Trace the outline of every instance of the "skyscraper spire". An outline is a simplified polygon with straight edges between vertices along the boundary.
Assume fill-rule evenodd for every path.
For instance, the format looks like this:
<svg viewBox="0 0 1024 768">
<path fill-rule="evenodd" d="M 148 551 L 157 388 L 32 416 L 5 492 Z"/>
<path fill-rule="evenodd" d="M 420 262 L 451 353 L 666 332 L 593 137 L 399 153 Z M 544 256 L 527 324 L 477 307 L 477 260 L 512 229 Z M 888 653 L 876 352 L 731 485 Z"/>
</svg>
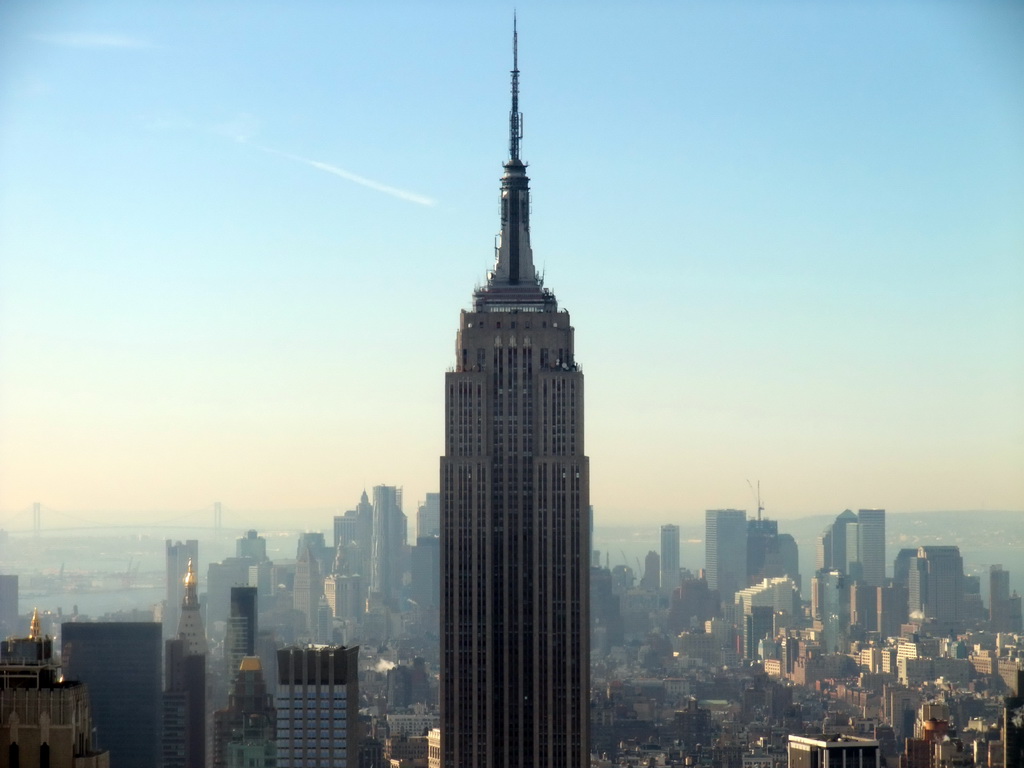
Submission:
<svg viewBox="0 0 1024 768">
<path fill-rule="evenodd" d="M 518 67 L 518 45 L 517 20 L 514 13 L 513 36 L 513 65 L 511 85 L 511 91 L 512 97 L 510 115 L 510 132 L 509 155 L 510 160 L 519 160 L 519 151 L 520 141 L 523 136 L 523 124 L 522 115 L 518 107 L 519 72 Z"/>
<path fill-rule="evenodd" d="M 504 173 L 501 180 L 501 230 L 494 268 L 488 275 L 487 284 L 476 292 L 474 298 L 474 311 L 557 311 L 554 295 L 544 289 L 534 267 L 530 239 L 529 179 L 526 174 L 526 165 L 520 157 L 521 140 L 523 135 L 523 116 L 519 109 L 518 37 L 517 22 L 514 17 L 513 34 L 513 68 L 511 72 L 511 107 L 509 115 L 509 158 L 504 164 Z"/>
</svg>

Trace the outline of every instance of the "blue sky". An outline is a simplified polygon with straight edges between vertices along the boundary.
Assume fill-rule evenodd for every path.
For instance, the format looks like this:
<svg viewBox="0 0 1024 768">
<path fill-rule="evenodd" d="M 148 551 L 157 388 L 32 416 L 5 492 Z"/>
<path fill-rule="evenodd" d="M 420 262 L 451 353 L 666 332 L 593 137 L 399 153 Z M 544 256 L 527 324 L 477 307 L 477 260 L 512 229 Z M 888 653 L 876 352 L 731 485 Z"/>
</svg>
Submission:
<svg viewBox="0 0 1024 768">
<path fill-rule="evenodd" d="M 754 507 L 747 481 L 760 479 L 769 514 L 780 517 L 853 508 L 1024 510 L 1024 40 L 1024 6 L 1018 3 L 653 2 L 636 4 L 519 2 L 524 156 L 532 165 L 534 257 L 574 324 L 587 387 L 587 441 L 597 522 L 696 520 L 706 507 Z M 13 519 L 37 500 L 57 510 L 199 509 L 219 499 L 227 510 L 321 508 L 354 505 L 363 486 L 404 485 L 407 511 L 436 485 L 442 433 L 442 372 L 452 364 L 458 313 L 490 265 L 498 218 L 498 180 L 506 148 L 512 10 L 506 3 L 14 3 L 0 5 L 0 512 Z"/>
</svg>

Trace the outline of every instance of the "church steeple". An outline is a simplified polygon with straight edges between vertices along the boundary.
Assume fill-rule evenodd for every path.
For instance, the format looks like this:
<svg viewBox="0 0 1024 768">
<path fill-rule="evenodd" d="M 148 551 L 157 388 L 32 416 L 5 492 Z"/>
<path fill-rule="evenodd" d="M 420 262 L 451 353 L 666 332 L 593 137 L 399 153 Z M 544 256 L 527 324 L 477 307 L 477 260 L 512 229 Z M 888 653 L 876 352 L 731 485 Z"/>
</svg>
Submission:
<svg viewBox="0 0 1024 768">
<path fill-rule="evenodd" d="M 526 174 L 526 165 L 520 157 L 521 141 L 523 137 L 523 116 L 519 109 L 518 26 L 514 18 L 513 35 L 513 68 L 511 72 L 511 108 L 509 114 L 509 157 L 503 165 L 504 171 L 501 181 L 501 226 L 494 268 L 488 274 L 487 285 L 475 292 L 475 311 L 553 311 L 557 309 L 553 296 L 542 288 L 542 282 L 535 270 L 530 239 L 530 222 L 529 179 Z"/>
</svg>

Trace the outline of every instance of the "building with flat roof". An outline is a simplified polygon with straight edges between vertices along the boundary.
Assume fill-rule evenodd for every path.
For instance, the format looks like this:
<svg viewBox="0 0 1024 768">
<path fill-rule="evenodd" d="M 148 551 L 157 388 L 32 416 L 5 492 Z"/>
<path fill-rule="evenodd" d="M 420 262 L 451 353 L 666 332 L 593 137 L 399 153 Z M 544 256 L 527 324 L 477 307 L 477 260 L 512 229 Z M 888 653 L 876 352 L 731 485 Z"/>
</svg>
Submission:
<svg viewBox="0 0 1024 768">
<path fill-rule="evenodd" d="M 425 499 L 419 506 L 417 512 L 417 537 L 440 536 L 440 493 L 427 493 Z"/>
<path fill-rule="evenodd" d="M 106 622 L 102 623 L 63 623 L 61 627 L 63 672 L 67 678 L 81 681 L 88 685 L 96 746 L 110 750 L 111 766 L 129 765 L 141 768 L 155 768 L 159 763 L 159 719 L 161 695 L 161 624 L 153 622 Z"/>
<path fill-rule="evenodd" d="M 681 585 L 680 563 L 680 530 L 678 525 L 668 524 L 661 526 L 660 558 L 661 570 L 661 588 L 663 592 L 670 594 Z"/>
<path fill-rule="evenodd" d="M 231 587 L 230 609 L 224 646 L 224 655 L 227 673 L 226 680 L 231 681 L 238 672 L 242 659 L 247 656 L 253 656 L 256 651 L 256 638 L 258 634 L 258 611 L 257 588 L 249 586 Z"/>
<path fill-rule="evenodd" d="M 360 742 L 358 667 L 358 646 L 324 646 L 284 648 L 278 651 L 277 690 L 275 701 L 277 724 L 277 768 L 297 768 L 301 766 L 346 766 L 353 768 L 357 765 Z"/>
<path fill-rule="evenodd" d="M 789 735 L 788 740 L 788 768 L 881 768 L 881 756 L 878 740 L 842 735 L 801 736 Z"/>
<path fill-rule="evenodd" d="M 732 509 L 706 510 L 705 523 L 705 560 L 706 576 L 709 588 L 718 591 L 721 602 L 727 604 L 732 603 L 736 592 L 747 586 L 747 523 L 745 510 Z"/>
<path fill-rule="evenodd" d="M 885 509 L 859 509 L 857 515 L 858 558 L 859 566 L 858 581 L 866 585 L 876 587 L 885 586 L 886 568 Z"/>
<path fill-rule="evenodd" d="M 0 575 L 0 637 L 12 636 L 16 633 L 19 617 L 18 609 L 19 593 L 19 575 Z"/>
<path fill-rule="evenodd" d="M 964 579 L 963 562 L 958 546 L 923 546 L 918 548 L 916 556 L 911 562 L 909 577 L 909 592 L 908 607 L 911 619 L 922 621 L 938 632 L 958 631 L 964 621 Z"/>
</svg>

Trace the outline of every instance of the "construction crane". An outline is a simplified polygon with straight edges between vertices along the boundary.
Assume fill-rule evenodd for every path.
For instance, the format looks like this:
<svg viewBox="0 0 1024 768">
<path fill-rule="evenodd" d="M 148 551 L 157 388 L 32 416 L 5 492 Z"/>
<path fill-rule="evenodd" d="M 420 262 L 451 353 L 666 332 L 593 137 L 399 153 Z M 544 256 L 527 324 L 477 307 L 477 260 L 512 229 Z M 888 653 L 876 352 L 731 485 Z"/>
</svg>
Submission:
<svg viewBox="0 0 1024 768">
<path fill-rule="evenodd" d="M 759 522 L 762 518 L 762 513 L 764 510 L 762 503 L 760 492 L 760 480 L 757 481 L 756 493 L 753 485 L 749 479 L 747 479 L 748 486 L 750 487 L 751 491 L 755 495 L 757 507 L 757 519 Z"/>
<path fill-rule="evenodd" d="M 126 589 L 133 589 L 141 563 L 133 565 L 134 560 L 134 556 L 131 556 L 127 567 L 122 577 L 123 587 Z"/>
</svg>

